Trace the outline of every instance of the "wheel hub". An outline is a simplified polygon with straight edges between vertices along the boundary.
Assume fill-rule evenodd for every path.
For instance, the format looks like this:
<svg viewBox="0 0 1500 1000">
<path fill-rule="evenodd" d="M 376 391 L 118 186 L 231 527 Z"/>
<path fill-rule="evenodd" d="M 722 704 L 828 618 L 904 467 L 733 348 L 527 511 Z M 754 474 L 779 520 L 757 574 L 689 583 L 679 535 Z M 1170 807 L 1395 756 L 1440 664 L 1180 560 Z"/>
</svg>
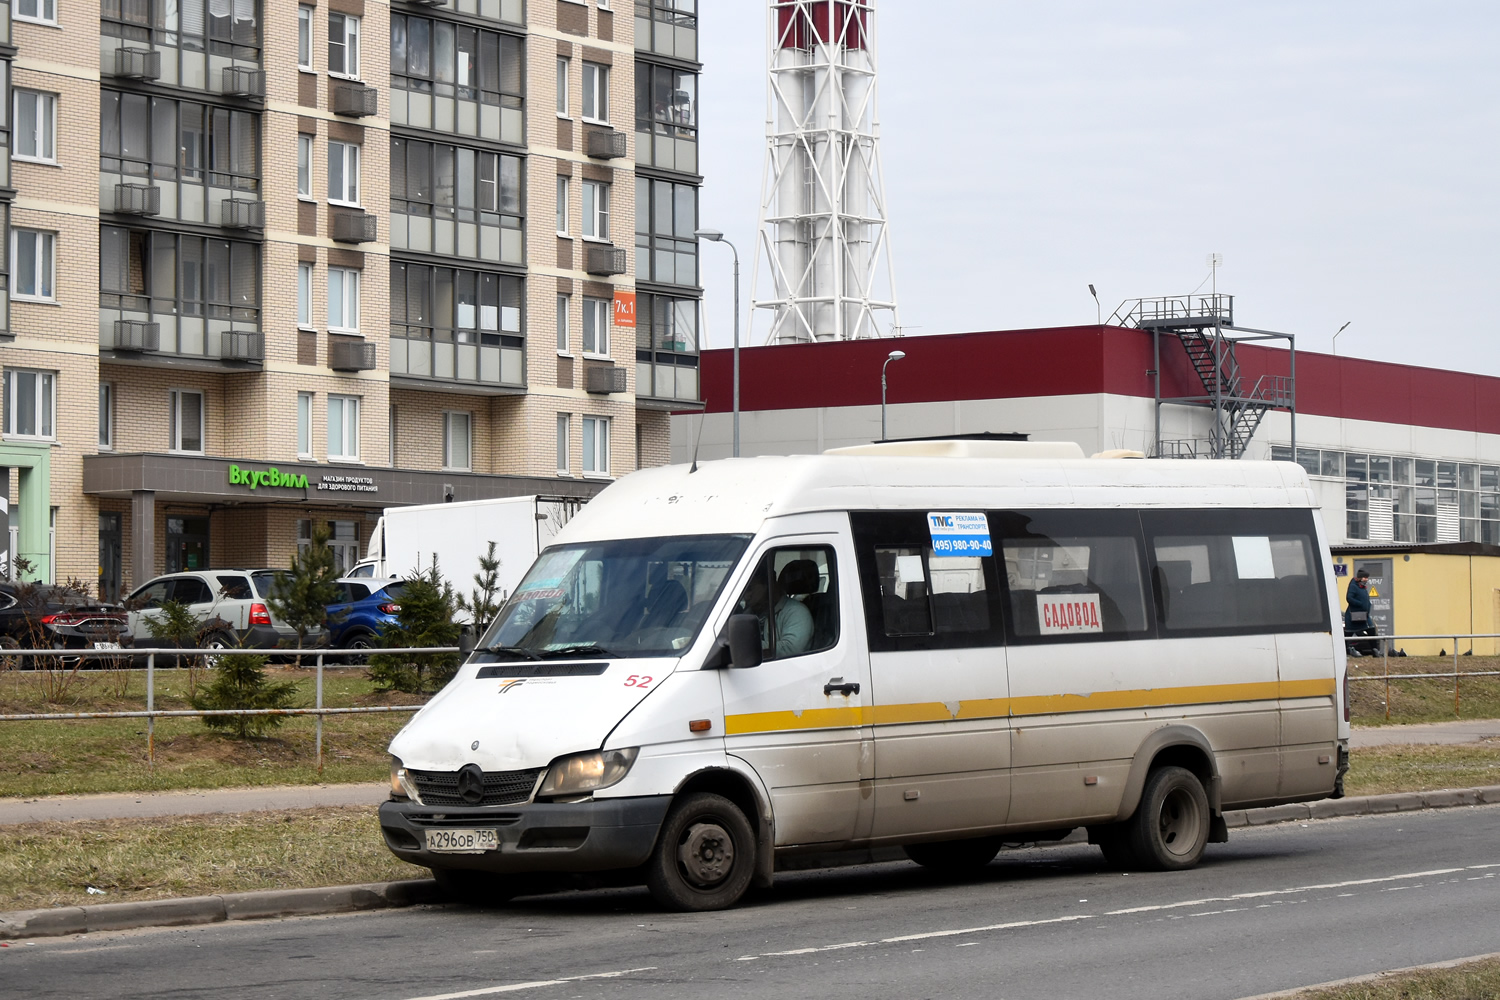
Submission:
<svg viewBox="0 0 1500 1000">
<path fill-rule="evenodd" d="M 732 839 L 726 830 L 716 823 L 704 822 L 690 826 L 678 850 L 678 858 L 689 881 L 700 887 L 713 886 L 726 878 L 733 866 L 734 856 L 734 847 Z"/>
<path fill-rule="evenodd" d="M 1201 824 L 1196 801 L 1183 789 L 1174 789 L 1167 795 L 1162 803 L 1158 821 L 1161 842 L 1168 851 L 1175 855 L 1187 855 L 1193 851 L 1195 840 L 1194 835 Z"/>
</svg>

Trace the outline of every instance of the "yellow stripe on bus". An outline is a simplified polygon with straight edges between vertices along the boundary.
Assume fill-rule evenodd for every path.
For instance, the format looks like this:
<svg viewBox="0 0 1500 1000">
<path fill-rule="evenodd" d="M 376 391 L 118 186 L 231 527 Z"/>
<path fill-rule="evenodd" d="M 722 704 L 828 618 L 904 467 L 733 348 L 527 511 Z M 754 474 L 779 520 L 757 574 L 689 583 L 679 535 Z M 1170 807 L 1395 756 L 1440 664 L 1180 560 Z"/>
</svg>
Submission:
<svg viewBox="0 0 1500 1000">
<path fill-rule="evenodd" d="M 941 702 L 761 712 L 725 716 L 727 735 L 864 726 L 876 726 L 1131 709 L 1160 708 L 1221 703 L 1332 696 L 1336 685 L 1331 678 L 1097 692 L 1090 694 L 1062 694 L 1001 699 L 973 699 L 960 702 L 956 712 Z"/>
</svg>

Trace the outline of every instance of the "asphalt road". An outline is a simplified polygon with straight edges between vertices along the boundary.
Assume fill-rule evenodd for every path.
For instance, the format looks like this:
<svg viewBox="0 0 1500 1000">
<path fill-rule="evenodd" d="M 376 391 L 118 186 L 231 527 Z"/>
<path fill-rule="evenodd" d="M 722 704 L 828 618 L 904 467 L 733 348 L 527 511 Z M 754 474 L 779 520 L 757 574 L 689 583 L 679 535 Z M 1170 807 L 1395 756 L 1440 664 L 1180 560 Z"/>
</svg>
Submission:
<svg viewBox="0 0 1500 1000">
<path fill-rule="evenodd" d="M 1123 874 L 1105 869 L 1095 849 L 1085 846 L 1006 852 L 976 880 L 944 883 L 907 862 L 778 876 L 776 888 L 729 912 L 685 915 L 659 912 L 642 889 L 572 892 L 524 899 L 506 908 L 432 907 L 330 917 L 117 933 L 16 943 L 0 951 L 0 995 L 30 997 L 200 997 L 404 1000 L 517 994 L 537 1000 L 572 998 L 812 997 L 821 1000 L 940 997 L 1004 998 L 1236 998 L 1388 969 L 1500 951 L 1500 806 L 1289 824 L 1234 831 L 1227 845 L 1213 845 L 1198 870 L 1172 874 Z"/>
</svg>

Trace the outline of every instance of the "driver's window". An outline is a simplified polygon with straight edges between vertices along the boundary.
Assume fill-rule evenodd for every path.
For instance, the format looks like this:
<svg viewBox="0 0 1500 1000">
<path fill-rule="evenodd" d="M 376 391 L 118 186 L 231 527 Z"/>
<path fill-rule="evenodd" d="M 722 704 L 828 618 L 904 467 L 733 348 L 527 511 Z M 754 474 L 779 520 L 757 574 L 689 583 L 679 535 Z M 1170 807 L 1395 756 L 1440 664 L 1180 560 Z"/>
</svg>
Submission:
<svg viewBox="0 0 1500 1000">
<path fill-rule="evenodd" d="M 736 604 L 736 613 L 755 615 L 760 623 L 763 657 L 768 660 L 786 658 L 829 649 L 837 643 L 839 631 L 838 604 L 834 553 L 827 547 L 775 548 L 763 557 Z"/>
<path fill-rule="evenodd" d="M 136 592 L 130 600 L 144 610 L 159 608 L 166 599 L 168 587 L 171 581 L 163 581 L 156 582 Z"/>
</svg>

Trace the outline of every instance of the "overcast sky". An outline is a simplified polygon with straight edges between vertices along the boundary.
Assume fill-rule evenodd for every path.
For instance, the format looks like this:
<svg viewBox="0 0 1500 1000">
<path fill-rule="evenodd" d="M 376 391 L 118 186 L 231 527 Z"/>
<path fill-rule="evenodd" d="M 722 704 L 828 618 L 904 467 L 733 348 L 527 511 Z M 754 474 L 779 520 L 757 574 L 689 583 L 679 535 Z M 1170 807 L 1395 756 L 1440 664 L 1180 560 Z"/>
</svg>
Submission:
<svg viewBox="0 0 1500 1000">
<path fill-rule="evenodd" d="M 1096 311 L 1086 285 L 1096 284 L 1106 315 L 1125 297 L 1190 292 L 1207 279 L 1209 252 L 1223 254 L 1218 287 L 1235 295 L 1238 323 L 1296 333 L 1301 349 L 1328 351 L 1333 333 L 1347 320 L 1337 353 L 1500 375 L 1500 194 L 1500 2 L 1360 3 L 1014 2 L 1007 0 L 883 0 L 879 10 L 879 111 L 901 321 L 911 335 L 1093 323 Z M 742 252 L 743 315 L 748 317 L 766 138 L 766 5 L 758 0 L 701 0 L 703 226 L 724 230 Z M 709 347 L 728 347 L 731 328 L 729 251 L 703 245 Z"/>
</svg>

